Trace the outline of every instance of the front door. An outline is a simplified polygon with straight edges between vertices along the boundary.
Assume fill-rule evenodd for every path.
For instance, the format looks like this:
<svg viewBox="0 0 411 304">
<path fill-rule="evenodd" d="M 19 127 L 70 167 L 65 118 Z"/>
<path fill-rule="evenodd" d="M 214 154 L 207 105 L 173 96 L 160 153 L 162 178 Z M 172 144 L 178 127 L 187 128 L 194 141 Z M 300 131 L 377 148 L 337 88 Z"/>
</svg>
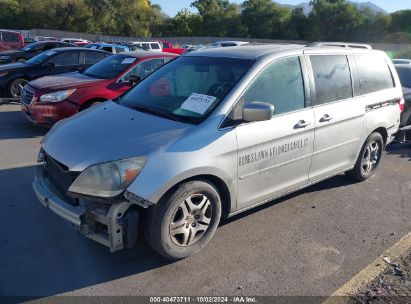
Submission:
<svg viewBox="0 0 411 304">
<path fill-rule="evenodd" d="M 264 68 L 246 91 L 242 98 L 245 104 L 249 102 L 259 101 L 273 104 L 275 108 L 273 118 L 269 121 L 245 123 L 236 128 L 236 132 L 238 144 L 238 196 L 237 209 L 240 210 L 307 184 L 314 139 L 314 116 L 313 109 L 307 105 L 306 98 L 307 92 L 302 71 L 301 59 L 297 57 L 291 57 L 273 62 L 268 67 Z"/>
</svg>

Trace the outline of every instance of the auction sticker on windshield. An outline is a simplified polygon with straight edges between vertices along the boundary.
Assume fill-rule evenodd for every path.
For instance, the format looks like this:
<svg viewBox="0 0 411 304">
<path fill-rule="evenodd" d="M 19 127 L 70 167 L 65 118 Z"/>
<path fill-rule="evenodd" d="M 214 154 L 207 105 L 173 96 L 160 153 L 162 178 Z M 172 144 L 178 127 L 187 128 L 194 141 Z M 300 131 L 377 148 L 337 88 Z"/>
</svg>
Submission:
<svg viewBox="0 0 411 304">
<path fill-rule="evenodd" d="M 217 97 L 202 94 L 194 93 L 184 101 L 180 108 L 184 110 L 186 110 L 200 114 L 204 114 L 217 98 Z"/>
<path fill-rule="evenodd" d="M 130 64 L 135 62 L 136 58 L 133 58 L 129 57 L 131 58 L 126 58 L 120 63 L 123 64 Z"/>
</svg>

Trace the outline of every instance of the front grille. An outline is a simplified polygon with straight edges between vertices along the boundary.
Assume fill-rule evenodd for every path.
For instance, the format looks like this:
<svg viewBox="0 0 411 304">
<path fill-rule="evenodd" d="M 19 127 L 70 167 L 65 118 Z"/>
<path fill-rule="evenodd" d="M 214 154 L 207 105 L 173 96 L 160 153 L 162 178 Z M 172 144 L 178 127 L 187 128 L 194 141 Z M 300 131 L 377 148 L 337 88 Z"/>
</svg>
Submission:
<svg viewBox="0 0 411 304">
<path fill-rule="evenodd" d="M 34 93 L 31 91 L 26 87 L 24 87 L 21 93 L 20 101 L 25 104 L 29 106 L 34 97 Z"/>
<path fill-rule="evenodd" d="M 47 175 L 48 179 L 55 189 L 57 193 L 60 198 L 73 205 L 77 206 L 78 204 L 77 199 L 72 198 L 69 196 L 67 194 L 69 188 L 74 181 L 78 175 L 77 173 L 69 172 L 68 168 L 51 157 L 45 153 L 44 160 L 45 164 L 45 168 Z"/>
</svg>

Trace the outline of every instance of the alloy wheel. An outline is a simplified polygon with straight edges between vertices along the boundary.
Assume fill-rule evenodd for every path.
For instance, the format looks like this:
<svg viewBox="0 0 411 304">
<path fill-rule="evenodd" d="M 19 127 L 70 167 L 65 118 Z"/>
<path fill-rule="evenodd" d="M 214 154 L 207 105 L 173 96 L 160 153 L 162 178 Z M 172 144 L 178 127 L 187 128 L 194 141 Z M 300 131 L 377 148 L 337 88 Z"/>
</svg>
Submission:
<svg viewBox="0 0 411 304">
<path fill-rule="evenodd" d="M 377 141 L 371 141 L 368 145 L 363 154 L 361 166 L 361 171 L 362 169 L 363 174 L 369 174 L 373 171 L 377 164 L 379 160 L 380 156 L 380 147 Z"/>
<path fill-rule="evenodd" d="M 208 197 L 203 194 L 195 194 L 188 197 L 180 203 L 172 218 L 169 226 L 170 236 L 172 240 L 176 245 L 184 247 L 192 245 L 199 240 L 203 236 L 210 226 L 212 213 L 212 205 Z"/>
</svg>

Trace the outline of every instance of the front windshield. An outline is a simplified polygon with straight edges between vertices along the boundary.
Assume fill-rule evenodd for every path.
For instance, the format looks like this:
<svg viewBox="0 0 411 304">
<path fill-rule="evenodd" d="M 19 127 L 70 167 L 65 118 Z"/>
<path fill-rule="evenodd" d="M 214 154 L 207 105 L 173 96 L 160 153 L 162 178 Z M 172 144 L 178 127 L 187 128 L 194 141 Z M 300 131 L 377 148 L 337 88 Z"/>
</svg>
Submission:
<svg viewBox="0 0 411 304">
<path fill-rule="evenodd" d="M 95 64 L 86 70 L 84 74 L 91 77 L 101 79 L 111 79 L 117 76 L 121 73 L 125 71 L 128 67 L 138 60 L 138 58 L 125 55 L 113 55 L 106 58 Z"/>
<path fill-rule="evenodd" d="M 397 70 L 400 80 L 402 86 L 404 87 L 411 88 L 411 69 L 405 68 L 397 68 Z"/>
<path fill-rule="evenodd" d="M 32 43 L 22 48 L 21 50 L 26 51 L 28 51 L 36 48 L 36 46 L 40 43 L 36 42 L 34 43 Z"/>
<path fill-rule="evenodd" d="M 34 65 L 38 65 L 43 63 L 55 55 L 58 52 L 51 50 L 44 52 L 34 57 L 27 61 L 25 62 L 28 64 Z"/>
<path fill-rule="evenodd" d="M 175 60 L 164 66 L 146 78 L 135 87 L 119 99 L 119 103 L 125 106 L 138 110 L 180 121 L 192 123 L 200 123 L 219 103 L 223 99 L 250 67 L 255 62 L 251 60 L 224 58 L 200 57 L 188 57 L 183 56 Z"/>
</svg>

